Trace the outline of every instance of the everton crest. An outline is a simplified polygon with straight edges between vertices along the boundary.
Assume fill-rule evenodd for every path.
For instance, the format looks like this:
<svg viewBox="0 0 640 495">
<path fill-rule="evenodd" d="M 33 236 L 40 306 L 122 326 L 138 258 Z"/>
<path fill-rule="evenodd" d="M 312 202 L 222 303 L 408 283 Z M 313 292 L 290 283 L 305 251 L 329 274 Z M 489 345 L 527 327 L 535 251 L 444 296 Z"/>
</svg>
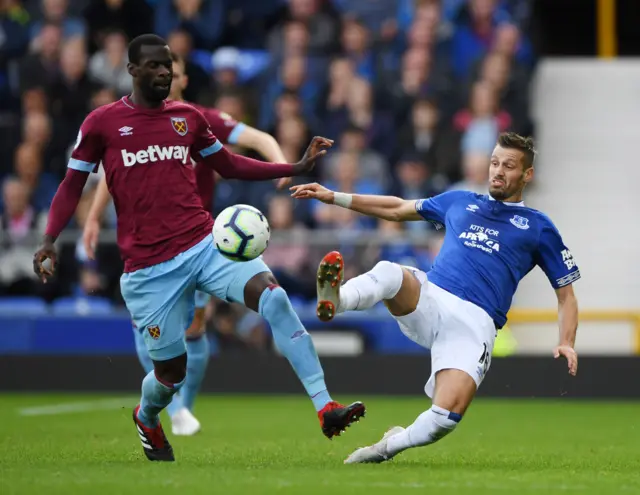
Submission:
<svg viewBox="0 0 640 495">
<path fill-rule="evenodd" d="M 147 327 L 148 332 L 151 338 L 155 339 L 153 340 L 158 340 L 161 334 L 160 329 L 158 325 L 152 325 Z"/>
<path fill-rule="evenodd" d="M 525 230 L 529 229 L 529 226 L 528 219 L 524 217 L 518 215 L 514 215 L 514 217 L 510 219 L 510 222 L 516 227 L 520 229 Z"/>
<path fill-rule="evenodd" d="M 172 117 L 170 118 L 173 129 L 177 133 L 181 136 L 185 136 L 188 131 L 188 127 L 186 118 L 182 117 Z"/>
</svg>

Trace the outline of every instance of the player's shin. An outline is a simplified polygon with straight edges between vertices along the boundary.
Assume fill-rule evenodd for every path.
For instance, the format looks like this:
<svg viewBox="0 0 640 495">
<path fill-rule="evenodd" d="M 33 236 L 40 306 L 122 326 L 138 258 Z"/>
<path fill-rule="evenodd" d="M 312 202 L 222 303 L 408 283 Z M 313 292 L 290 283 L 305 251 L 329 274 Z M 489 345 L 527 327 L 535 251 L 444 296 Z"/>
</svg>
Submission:
<svg viewBox="0 0 640 495">
<path fill-rule="evenodd" d="M 262 293 L 259 302 L 259 312 L 267 321 L 271 327 L 275 343 L 281 353 L 287 358 L 310 397 L 317 411 L 321 410 L 331 399 L 324 381 L 324 374 L 312 340 L 299 319 L 292 306 L 285 291 L 280 286 L 271 286 Z"/>
<path fill-rule="evenodd" d="M 461 420 L 462 416 L 434 405 L 428 410 L 424 412 L 408 427 L 403 431 L 389 437 L 386 442 L 386 454 L 391 457 L 409 448 L 427 445 L 436 442 L 453 431 Z"/>
<path fill-rule="evenodd" d="M 152 372 L 154 368 L 153 363 L 149 355 L 142 333 L 135 329 L 133 329 L 136 351 L 139 361 L 142 367 L 146 373 Z M 180 393 L 176 393 L 169 404 L 166 408 L 168 414 L 171 418 L 184 407 Z"/>
<path fill-rule="evenodd" d="M 155 371 L 152 370 L 147 374 L 142 383 L 142 395 L 140 403 L 140 408 L 138 412 L 138 418 L 146 427 L 153 428 L 157 425 L 159 413 L 171 403 L 173 397 L 180 389 L 185 382 L 184 378 L 181 382 L 173 384 L 162 382 L 156 377 Z"/>
<path fill-rule="evenodd" d="M 402 286 L 403 276 L 403 271 L 400 265 L 386 261 L 381 261 L 376 264 L 372 270 L 349 280 L 340 288 L 340 301 L 338 312 L 369 309 L 379 302 L 384 300 L 391 299 L 396 296 Z"/>
<path fill-rule="evenodd" d="M 203 381 L 207 367 L 210 355 L 210 348 L 209 341 L 206 334 L 195 337 L 186 339 L 187 353 L 187 373 L 184 385 L 180 392 L 184 406 L 191 411 L 193 411 L 194 402 Z"/>
</svg>

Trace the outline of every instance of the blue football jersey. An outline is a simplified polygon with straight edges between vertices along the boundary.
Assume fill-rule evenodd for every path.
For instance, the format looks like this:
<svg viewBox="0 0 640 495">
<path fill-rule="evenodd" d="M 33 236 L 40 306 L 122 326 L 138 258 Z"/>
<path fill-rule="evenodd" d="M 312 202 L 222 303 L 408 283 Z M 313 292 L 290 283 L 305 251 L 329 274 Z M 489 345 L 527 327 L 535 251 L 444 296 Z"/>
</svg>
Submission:
<svg viewBox="0 0 640 495">
<path fill-rule="evenodd" d="M 580 278 L 580 273 L 571 253 L 564 244 L 558 231 L 550 219 L 541 212 L 527 207 L 522 203 L 504 203 L 487 196 L 464 191 L 450 191 L 431 198 L 417 201 L 416 210 L 423 217 L 437 226 L 445 228 L 445 240 L 429 274 L 429 281 L 449 292 L 484 309 L 493 319 L 499 328 L 505 325 L 513 296 L 521 279 L 537 265 L 542 268 L 554 289 L 569 285 Z"/>
</svg>

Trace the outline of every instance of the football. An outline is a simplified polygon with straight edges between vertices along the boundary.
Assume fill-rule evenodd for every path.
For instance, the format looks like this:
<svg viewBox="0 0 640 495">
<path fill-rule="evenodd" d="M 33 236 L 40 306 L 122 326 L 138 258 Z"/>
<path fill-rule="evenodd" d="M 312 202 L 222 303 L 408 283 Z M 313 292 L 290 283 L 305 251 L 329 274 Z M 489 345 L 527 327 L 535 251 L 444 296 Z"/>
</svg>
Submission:
<svg viewBox="0 0 640 495">
<path fill-rule="evenodd" d="M 264 214 L 259 210 L 251 206 L 238 204 L 226 208 L 216 217 L 212 233 L 215 245 L 221 254 L 229 259 L 236 261 L 247 261 L 257 258 L 266 250 L 270 237 L 270 227 Z"/>
</svg>

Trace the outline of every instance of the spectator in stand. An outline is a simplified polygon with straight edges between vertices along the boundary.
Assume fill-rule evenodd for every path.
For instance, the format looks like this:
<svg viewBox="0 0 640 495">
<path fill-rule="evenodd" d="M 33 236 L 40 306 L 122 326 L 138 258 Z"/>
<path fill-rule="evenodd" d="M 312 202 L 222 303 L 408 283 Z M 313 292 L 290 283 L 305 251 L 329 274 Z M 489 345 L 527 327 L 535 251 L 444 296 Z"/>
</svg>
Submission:
<svg viewBox="0 0 640 495">
<path fill-rule="evenodd" d="M 289 56 L 305 56 L 309 54 L 310 34 L 307 25 L 304 21 L 298 20 L 291 20 L 282 26 L 282 35 L 278 37 L 272 37 L 270 41 L 269 49 L 273 56 L 281 60 Z"/>
<path fill-rule="evenodd" d="M 400 156 L 408 150 L 413 150 L 420 154 L 427 163 L 431 164 L 435 173 L 449 179 L 457 177 L 459 166 L 459 155 L 457 151 L 459 143 L 454 134 L 447 130 L 446 126 L 440 121 L 440 112 L 434 99 L 416 99 L 413 105 L 410 118 L 400 130 L 398 138 L 398 147 L 394 156 Z"/>
<path fill-rule="evenodd" d="M 2 193 L 4 205 L 4 211 L 0 218 L 0 293 L 15 295 L 31 295 L 37 292 L 36 279 L 33 274 L 31 253 L 35 248 L 46 226 L 46 212 L 40 211 L 30 204 L 29 198 L 31 193 L 30 186 L 18 178 L 9 178 L 2 183 Z"/>
<path fill-rule="evenodd" d="M 474 83 L 471 93 L 469 107 L 458 112 L 454 117 L 454 126 L 456 130 L 462 133 L 462 151 L 482 151 L 489 153 L 493 150 L 499 133 L 505 131 L 510 128 L 512 121 L 511 116 L 505 111 L 500 109 L 495 87 L 487 81 Z"/>
<path fill-rule="evenodd" d="M 366 146 L 388 158 L 394 153 L 395 145 L 389 137 L 393 134 L 393 120 L 385 111 L 376 109 L 373 99 L 373 90 L 370 83 L 364 79 L 356 77 L 349 84 L 347 97 L 344 106 L 335 108 L 327 114 L 323 127 L 328 136 L 339 136 L 352 124 L 364 131 L 366 138 Z"/>
<path fill-rule="evenodd" d="M 17 149 L 15 154 L 14 171 L 16 176 L 29 188 L 30 194 L 30 204 L 38 211 L 48 211 L 58 186 L 58 180 L 53 176 L 47 172 L 43 172 L 42 153 L 40 147 L 32 144 L 23 143 Z"/>
<path fill-rule="evenodd" d="M 20 79 L 20 84 L 22 92 L 35 87 L 41 87 L 47 92 L 58 77 L 59 69 L 59 60 L 62 41 L 62 30 L 58 25 L 51 23 L 46 23 L 41 28 L 38 35 L 31 44 L 30 55 L 21 60 Z"/>
<path fill-rule="evenodd" d="M 84 11 L 84 15 L 89 31 L 90 53 L 96 52 L 103 44 L 103 39 L 106 34 L 114 30 L 122 31 L 128 39 L 133 39 L 139 35 L 153 31 L 153 10 L 145 0 L 89 0 L 88 4 Z"/>
<path fill-rule="evenodd" d="M 57 129 L 58 139 L 66 144 L 74 142 L 81 124 L 90 109 L 90 103 L 94 88 L 86 72 L 87 64 L 87 55 L 84 41 L 75 39 L 65 42 L 61 52 L 60 63 L 60 73 L 51 90 L 51 106 Z"/>
<path fill-rule="evenodd" d="M 283 45 L 284 32 L 286 24 L 292 20 L 301 22 L 307 27 L 309 34 L 308 50 L 310 55 L 323 55 L 334 52 L 336 48 L 336 44 L 339 34 L 338 23 L 327 13 L 321 10 L 322 0 L 288 0 L 288 9 L 283 20 L 273 31 L 269 38 L 268 46 L 273 47 L 278 51 L 277 47 Z"/>
<path fill-rule="evenodd" d="M 171 32 L 168 37 L 167 41 L 171 51 L 175 53 L 181 57 L 185 64 L 185 73 L 188 79 L 188 84 L 183 93 L 184 100 L 199 103 L 203 94 L 210 90 L 211 85 L 209 75 L 198 65 L 192 62 L 190 59 L 193 48 L 193 41 L 189 32 L 183 29 L 178 29 Z"/>
<path fill-rule="evenodd" d="M 463 163 L 463 180 L 452 185 L 448 190 L 462 190 L 474 192 L 478 194 L 488 194 L 488 188 L 489 172 L 487 164 L 490 159 L 490 154 L 475 152 L 468 152 L 463 155 L 462 165 Z"/>
<path fill-rule="evenodd" d="M 324 178 L 323 180 L 329 180 L 336 174 L 336 170 L 339 166 L 340 152 L 353 153 L 358 159 L 358 172 L 360 178 L 370 180 L 381 184 L 388 183 L 390 177 L 389 173 L 387 160 L 379 153 L 367 147 L 367 140 L 366 133 L 358 127 L 352 124 L 347 127 L 339 137 L 338 142 L 338 147 L 330 153 L 324 163 L 324 167 L 318 171 Z"/>
<path fill-rule="evenodd" d="M 395 120 L 397 126 L 403 125 L 407 120 L 413 101 L 427 93 L 430 75 L 431 59 L 430 53 L 420 48 L 411 48 L 406 51 L 402 57 L 402 62 L 400 73 L 395 73 L 388 75 L 388 81 L 385 85 L 385 91 L 389 104 L 390 109 L 393 111 Z"/>
<path fill-rule="evenodd" d="M 513 117 L 513 122 L 509 129 L 525 135 L 531 127 L 529 116 L 528 91 L 529 78 L 524 70 L 520 67 L 512 65 L 511 60 L 500 52 L 490 52 L 480 63 L 476 74 L 476 81 L 486 81 L 492 84 L 496 90 L 500 108 L 502 108 Z"/>
<path fill-rule="evenodd" d="M 127 41 L 123 32 L 117 31 L 112 31 L 104 37 L 103 48 L 92 56 L 89 62 L 88 73 L 92 82 L 113 89 L 118 96 L 123 96 L 129 94 L 132 89 L 132 80 L 127 70 L 128 57 L 127 56 Z"/>
<path fill-rule="evenodd" d="M 308 129 L 304 120 L 298 117 L 294 117 L 279 122 L 276 128 L 274 136 L 279 144 L 288 162 L 293 163 L 299 160 L 302 155 L 310 138 Z"/>
<path fill-rule="evenodd" d="M 62 30 L 62 35 L 64 39 L 68 39 L 76 37 L 84 37 L 86 34 L 86 26 L 84 20 L 81 18 L 70 16 L 68 14 L 69 4 L 68 0 L 42 0 L 42 20 L 36 21 L 31 28 L 31 39 L 38 38 L 42 29 L 45 24 L 52 24 L 59 25 Z"/>
<path fill-rule="evenodd" d="M 157 0 L 155 7 L 155 32 L 166 39 L 172 31 L 180 28 L 189 32 L 192 37 L 195 49 L 212 50 L 218 45 L 223 33 L 226 14 L 223 0 Z"/>
<path fill-rule="evenodd" d="M 0 6 L 0 51 L 0 109 L 8 109 L 13 107 L 17 102 L 15 97 L 18 92 L 13 86 L 9 77 L 10 66 L 27 51 L 29 40 L 29 32 L 28 28 L 30 17 L 28 13 L 19 0 L 4 0 Z"/>
<path fill-rule="evenodd" d="M 356 18 L 346 18 L 343 24 L 342 31 L 342 49 L 345 57 L 351 61 L 358 76 L 365 79 L 370 82 L 374 81 L 376 69 L 376 62 L 374 54 L 372 50 L 372 42 L 370 38 L 370 33 L 365 24 Z"/>
</svg>

